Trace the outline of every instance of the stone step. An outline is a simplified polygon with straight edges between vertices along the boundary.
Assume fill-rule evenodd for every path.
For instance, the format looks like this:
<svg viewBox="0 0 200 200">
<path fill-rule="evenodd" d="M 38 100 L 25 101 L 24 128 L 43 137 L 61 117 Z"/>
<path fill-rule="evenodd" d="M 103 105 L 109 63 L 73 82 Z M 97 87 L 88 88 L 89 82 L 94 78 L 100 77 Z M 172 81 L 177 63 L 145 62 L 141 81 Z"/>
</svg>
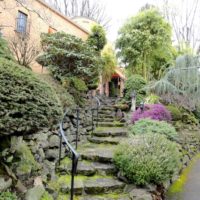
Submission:
<svg viewBox="0 0 200 200">
<path fill-rule="evenodd" d="M 125 127 L 121 128 L 121 127 L 99 127 L 95 129 L 93 133 L 94 136 L 102 137 L 117 136 L 127 136 L 127 131 Z"/>
<path fill-rule="evenodd" d="M 99 114 L 103 114 L 108 115 L 106 114 L 111 115 L 112 115 L 113 111 L 109 110 L 99 110 Z"/>
<path fill-rule="evenodd" d="M 110 111 L 114 111 L 116 109 L 112 106 L 104 106 L 99 109 L 101 110 L 105 110 L 108 111 L 106 110 Z"/>
<path fill-rule="evenodd" d="M 99 119 L 98 117 L 98 122 L 114 122 L 114 118 L 106 118 L 102 117 L 104 118 L 101 117 Z M 93 119 L 96 121 L 97 121 L 97 118 Z"/>
<path fill-rule="evenodd" d="M 91 143 L 104 144 L 112 144 L 116 145 L 119 144 L 120 141 L 123 140 L 123 137 L 102 137 L 90 136 L 92 137 L 88 137 L 88 141 L 93 142 Z"/>
<path fill-rule="evenodd" d="M 122 127 L 126 124 L 119 122 L 99 122 L 98 125 L 100 127 Z"/>
<path fill-rule="evenodd" d="M 90 176 L 95 175 L 93 174 L 100 175 L 115 175 L 116 173 L 116 169 L 114 165 L 109 163 L 110 164 L 106 164 L 97 162 L 91 162 L 83 160 L 78 161 L 77 174 L 81 175 Z M 58 167 L 58 171 L 62 174 L 64 175 L 66 174 L 70 174 L 71 171 L 72 161 L 67 157 L 61 161 L 61 165 Z"/>
<path fill-rule="evenodd" d="M 93 195 L 85 195 L 79 196 L 75 195 L 74 199 L 77 200 L 131 200 L 131 199 L 128 194 L 119 194 L 111 193 L 109 194 Z M 67 195 L 61 195 L 60 194 L 59 199 L 70 199 L 68 195 L 68 198 L 66 198 L 66 196 Z"/>
<path fill-rule="evenodd" d="M 94 176 L 90 177 L 84 176 L 75 176 L 75 179 L 74 184 L 75 182 L 74 189 L 74 193 L 77 194 L 81 195 L 84 194 L 88 195 L 89 194 L 98 194 L 96 195 L 110 193 L 113 193 L 111 192 L 118 193 L 118 194 L 123 192 L 125 185 L 126 184 L 120 181 L 115 178 L 108 176 Z M 71 184 L 71 177 L 70 175 L 66 175 L 64 176 L 60 176 L 58 182 L 60 189 L 61 192 L 67 194 L 70 192 Z"/>
<path fill-rule="evenodd" d="M 86 160 L 95 161 L 106 163 L 112 163 L 113 161 L 114 152 L 116 145 L 111 145 L 113 146 L 107 145 L 101 145 L 93 144 L 93 146 L 86 148 L 81 149 L 83 150 L 79 150 L 79 152 L 81 156 L 81 158 Z"/>
<path fill-rule="evenodd" d="M 100 115 L 97 117 L 101 118 L 113 118 L 114 120 L 115 117 L 113 115 L 109 114 L 98 114 Z"/>
</svg>

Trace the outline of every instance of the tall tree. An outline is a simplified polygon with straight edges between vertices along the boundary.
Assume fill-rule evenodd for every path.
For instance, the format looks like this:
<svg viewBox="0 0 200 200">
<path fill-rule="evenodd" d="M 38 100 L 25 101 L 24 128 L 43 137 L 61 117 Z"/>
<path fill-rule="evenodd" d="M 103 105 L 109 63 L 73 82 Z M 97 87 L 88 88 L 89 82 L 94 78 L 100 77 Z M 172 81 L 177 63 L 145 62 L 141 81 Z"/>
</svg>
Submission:
<svg viewBox="0 0 200 200">
<path fill-rule="evenodd" d="M 103 27 L 99 25 L 94 25 L 91 30 L 91 34 L 89 36 L 87 41 L 90 46 L 94 47 L 95 50 L 99 52 L 103 49 L 107 41 L 106 36 L 106 35 L 105 31 Z"/>
<path fill-rule="evenodd" d="M 119 51 L 118 55 L 121 60 L 128 68 L 132 73 L 136 72 L 142 75 L 146 80 L 157 79 L 159 78 L 161 69 L 165 68 L 173 56 L 173 50 L 171 38 L 172 34 L 171 27 L 169 23 L 162 17 L 158 10 L 154 9 L 146 9 L 140 12 L 134 17 L 130 18 L 120 30 L 116 45 Z"/>
<path fill-rule="evenodd" d="M 199 34 L 200 28 L 199 22 L 200 14 L 199 16 L 200 10 L 200 4 L 199 0 L 186 0 L 176 1 L 176 3 L 175 3 L 170 0 L 164 0 L 163 3 L 162 8 L 163 6 L 163 12 L 167 20 L 172 24 L 174 32 L 175 41 L 176 41 L 178 45 L 177 46 L 180 51 L 185 51 L 185 48 L 190 48 L 194 50 L 194 52 L 198 51 L 199 46 L 200 48 L 200 42 L 199 44 L 200 38 Z"/>
<path fill-rule="evenodd" d="M 97 0 L 47 0 L 45 1 L 49 2 L 57 9 L 61 12 L 62 12 L 67 16 L 71 17 L 75 17 L 79 16 L 91 18 L 92 19 L 106 28 L 108 27 L 110 20 L 106 13 L 106 9 L 105 5 L 104 5 Z"/>
<path fill-rule="evenodd" d="M 103 66 L 101 74 L 103 81 L 110 81 L 111 78 L 116 68 L 117 64 L 117 59 L 114 51 L 112 45 L 108 43 L 108 44 L 105 45 L 104 48 L 101 53 L 102 63 L 103 61 Z"/>
</svg>

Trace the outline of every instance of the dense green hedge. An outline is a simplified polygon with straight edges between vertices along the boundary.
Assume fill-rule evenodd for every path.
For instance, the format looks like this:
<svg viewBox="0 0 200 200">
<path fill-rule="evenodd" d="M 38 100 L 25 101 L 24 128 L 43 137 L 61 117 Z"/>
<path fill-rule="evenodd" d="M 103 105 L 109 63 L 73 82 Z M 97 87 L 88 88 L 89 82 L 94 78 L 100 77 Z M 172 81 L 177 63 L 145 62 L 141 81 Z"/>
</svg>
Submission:
<svg viewBox="0 0 200 200">
<path fill-rule="evenodd" d="M 49 127 L 58 121 L 62 113 L 61 107 L 57 97 L 50 87 L 44 82 L 43 82 L 33 75 L 31 71 L 22 67 L 11 61 L 1 58 L 0 59 L 0 119 L 0 135 L 21 134 L 33 133 L 40 129 L 44 127 Z"/>
<path fill-rule="evenodd" d="M 159 121 L 150 119 L 146 118 L 148 119 L 142 119 L 138 121 L 133 125 L 130 127 L 130 131 L 129 132 L 134 135 L 152 134 L 162 134 L 166 136 L 167 136 L 167 138 L 172 140 L 176 140 L 178 135 L 175 129 L 172 125 L 168 123 L 163 121 Z"/>
<path fill-rule="evenodd" d="M 121 172 L 129 179 L 131 183 L 138 185 L 146 185 L 150 183 L 159 184 L 170 179 L 180 166 L 180 158 L 181 158 L 177 144 L 167 139 L 164 135 L 154 134 L 146 134 L 144 135 L 140 135 L 130 138 L 125 142 L 119 145 L 115 153 L 114 160 L 116 165 Z"/>
<path fill-rule="evenodd" d="M 11 60 L 13 60 L 13 57 L 11 52 L 6 41 L 0 36 L 0 58 L 5 58 Z"/>
</svg>

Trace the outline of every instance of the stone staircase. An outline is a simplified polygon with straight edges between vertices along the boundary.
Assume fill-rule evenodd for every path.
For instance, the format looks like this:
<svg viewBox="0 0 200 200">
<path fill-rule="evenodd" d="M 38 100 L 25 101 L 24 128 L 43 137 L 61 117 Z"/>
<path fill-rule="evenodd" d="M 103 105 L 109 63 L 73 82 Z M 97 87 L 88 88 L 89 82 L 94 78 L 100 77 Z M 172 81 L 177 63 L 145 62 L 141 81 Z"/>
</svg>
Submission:
<svg viewBox="0 0 200 200">
<path fill-rule="evenodd" d="M 111 102 L 106 105 L 102 106 L 99 112 L 99 121 L 98 126 L 88 138 L 88 142 L 77 149 L 81 156 L 79 160 L 77 172 L 77 176 L 75 178 L 75 195 L 74 200 L 130 200 L 129 196 L 124 191 L 125 187 L 125 183 L 117 179 L 117 172 L 115 167 L 113 163 L 113 159 L 114 153 L 116 146 L 127 134 L 125 123 L 115 121 L 115 117 L 113 115 L 114 110 L 112 106 L 113 102 Z M 70 178 L 71 178 L 69 169 L 71 169 L 71 160 L 68 158 L 64 158 L 61 162 L 59 169 L 61 175 L 59 178 L 58 183 L 60 186 L 60 193 L 59 200 L 63 200 L 67 199 L 70 191 Z"/>
</svg>

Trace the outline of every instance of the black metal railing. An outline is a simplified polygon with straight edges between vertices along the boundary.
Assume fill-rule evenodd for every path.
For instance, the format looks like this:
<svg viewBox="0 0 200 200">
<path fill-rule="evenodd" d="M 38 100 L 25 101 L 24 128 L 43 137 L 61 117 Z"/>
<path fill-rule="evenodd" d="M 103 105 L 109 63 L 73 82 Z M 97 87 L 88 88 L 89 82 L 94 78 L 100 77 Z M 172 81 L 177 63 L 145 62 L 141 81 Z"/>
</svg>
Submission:
<svg viewBox="0 0 200 200">
<path fill-rule="evenodd" d="M 94 122 L 94 115 L 95 113 L 94 112 L 96 111 L 96 127 L 98 127 L 99 119 L 99 109 L 101 104 L 99 98 L 95 96 L 96 97 L 92 97 L 96 100 L 96 106 L 95 107 L 91 109 L 92 115 L 92 133 L 93 133 L 95 125 Z"/>
<path fill-rule="evenodd" d="M 73 200 L 74 194 L 74 180 L 75 174 L 76 176 L 78 162 L 79 156 L 78 152 L 77 152 L 69 142 L 66 136 L 65 132 L 63 128 L 64 122 L 64 120 L 68 113 L 66 112 L 65 111 L 64 117 L 61 123 L 60 122 L 60 127 L 59 131 L 60 137 L 59 154 L 59 165 L 60 165 L 62 149 L 62 144 L 64 144 L 64 146 L 68 148 L 68 149 L 71 154 L 72 163 L 71 174 L 71 187 L 70 196 L 70 200 Z M 79 118 L 79 109 L 75 109 L 77 110 L 77 121 L 76 142 L 76 148 L 77 150 L 78 142 L 78 136 Z"/>
</svg>

